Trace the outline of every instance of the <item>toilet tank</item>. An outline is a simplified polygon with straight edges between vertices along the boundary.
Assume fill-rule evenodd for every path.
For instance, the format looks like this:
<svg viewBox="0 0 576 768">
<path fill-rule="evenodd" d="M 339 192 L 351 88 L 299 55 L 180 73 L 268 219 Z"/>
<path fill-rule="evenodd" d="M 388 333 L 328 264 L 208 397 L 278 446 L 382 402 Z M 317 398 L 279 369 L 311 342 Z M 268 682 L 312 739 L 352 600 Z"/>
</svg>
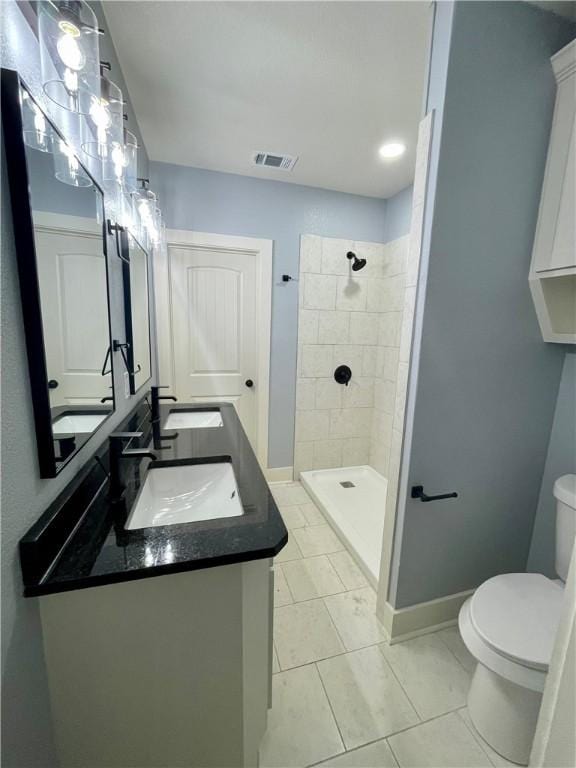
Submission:
<svg viewBox="0 0 576 768">
<path fill-rule="evenodd" d="M 556 572 L 562 581 L 566 581 L 576 534 L 576 475 L 568 474 L 557 479 L 554 485 L 553 493 L 556 500 L 557 513 L 556 524 Z"/>
</svg>

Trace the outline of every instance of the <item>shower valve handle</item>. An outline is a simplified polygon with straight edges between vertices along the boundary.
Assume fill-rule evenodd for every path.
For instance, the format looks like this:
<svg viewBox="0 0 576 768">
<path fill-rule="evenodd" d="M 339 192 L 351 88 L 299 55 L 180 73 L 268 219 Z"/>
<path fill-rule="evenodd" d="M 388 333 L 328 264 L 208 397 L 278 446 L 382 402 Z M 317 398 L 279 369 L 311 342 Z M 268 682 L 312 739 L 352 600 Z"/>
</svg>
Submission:
<svg viewBox="0 0 576 768">
<path fill-rule="evenodd" d="M 349 366 L 345 365 L 339 365 L 334 372 L 334 378 L 337 383 L 347 386 L 352 378 L 352 372 Z"/>
</svg>

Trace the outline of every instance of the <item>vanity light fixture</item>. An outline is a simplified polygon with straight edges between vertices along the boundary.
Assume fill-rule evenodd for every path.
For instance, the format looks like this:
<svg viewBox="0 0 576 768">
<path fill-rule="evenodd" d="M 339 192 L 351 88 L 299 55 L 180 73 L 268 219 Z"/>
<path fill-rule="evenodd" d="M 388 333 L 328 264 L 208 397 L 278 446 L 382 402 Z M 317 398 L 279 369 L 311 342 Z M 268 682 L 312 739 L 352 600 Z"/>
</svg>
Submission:
<svg viewBox="0 0 576 768">
<path fill-rule="evenodd" d="M 117 220 L 120 225 L 138 239 L 138 226 L 134 208 L 133 200 L 130 194 L 121 186 L 119 189 L 117 211 Z"/>
<path fill-rule="evenodd" d="M 137 189 L 132 195 L 134 210 L 134 215 L 135 225 L 137 229 L 137 239 L 141 244 L 146 245 L 152 244 L 157 205 L 157 198 L 154 192 L 149 189 L 149 179 L 140 178 L 141 188 Z"/>
<path fill-rule="evenodd" d="M 56 178 L 62 182 L 75 187 L 88 187 L 92 186 L 92 181 L 79 162 L 74 150 L 62 139 L 57 139 L 53 153 Z"/>
<path fill-rule="evenodd" d="M 88 116 L 84 118 L 82 125 L 82 150 L 91 157 L 106 162 L 111 160 L 114 149 L 123 146 L 123 98 L 121 89 L 105 76 L 105 70 L 111 68 L 107 62 L 102 62 L 99 95 L 92 95 Z"/>
<path fill-rule="evenodd" d="M 47 153 L 52 151 L 53 145 L 53 133 L 42 111 L 24 88 L 20 88 L 20 99 L 22 110 L 22 118 L 23 138 L 26 145 L 36 150 Z"/>
<path fill-rule="evenodd" d="M 138 170 L 137 166 L 138 156 L 138 150 L 139 146 L 135 134 L 125 128 L 124 133 L 123 160 L 124 170 L 123 183 L 126 190 L 130 193 L 137 189 L 138 181 L 137 182 Z"/>
<path fill-rule="evenodd" d="M 123 190 L 129 194 L 137 189 L 137 157 L 138 143 L 135 135 L 125 127 L 123 129 L 123 142 L 114 142 L 108 156 L 103 162 L 102 168 L 104 182 L 113 182 L 122 185 Z"/>
<path fill-rule="evenodd" d="M 160 226 L 160 236 L 158 248 L 161 253 L 166 252 L 167 246 L 166 225 L 163 219 Z"/>
<path fill-rule="evenodd" d="M 163 224 L 161 211 L 159 207 L 156 207 L 154 214 L 152 225 L 149 232 L 149 236 L 152 247 L 156 250 L 159 246 L 161 241 L 161 235 Z"/>
<path fill-rule="evenodd" d="M 99 38 L 100 32 L 94 12 L 85 0 L 41 0 L 38 4 L 38 34 L 40 50 L 41 74 L 44 92 L 52 101 L 67 110 L 79 114 L 89 114 L 93 96 L 99 97 Z"/>
<path fill-rule="evenodd" d="M 379 154 L 381 158 L 386 159 L 394 159 L 399 157 L 405 153 L 406 149 L 406 145 L 400 142 L 390 142 L 382 145 L 379 149 Z"/>
</svg>

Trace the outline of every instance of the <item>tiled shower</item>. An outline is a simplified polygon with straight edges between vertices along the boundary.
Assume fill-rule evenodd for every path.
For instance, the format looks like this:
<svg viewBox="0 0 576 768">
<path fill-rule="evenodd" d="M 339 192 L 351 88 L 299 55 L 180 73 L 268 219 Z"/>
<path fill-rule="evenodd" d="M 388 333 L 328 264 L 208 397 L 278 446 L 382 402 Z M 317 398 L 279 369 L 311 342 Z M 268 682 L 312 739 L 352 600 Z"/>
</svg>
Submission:
<svg viewBox="0 0 576 768">
<path fill-rule="evenodd" d="M 297 385 L 295 432 L 294 479 L 301 478 L 309 493 L 324 511 L 328 519 L 346 541 L 373 585 L 381 579 L 381 561 L 387 578 L 386 563 L 390 556 L 398 491 L 419 270 L 424 216 L 424 193 L 428 177 L 433 114 L 425 116 L 419 128 L 410 230 L 410 234 L 386 243 L 361 242 L 307 235 L 301 237 Z M 348 365 L 353 373 L 348 386 L 336 383 L 333 372 L 340 365 Z M 367 263 L 360 271 L 353 271 L 347 254 L 351 251 Z"/>
<path fill-rule="evenodd" d="M 295 478 L 301 471 L 370 464 L 383 475 L 387 476 L 398 372 L 400 335 L 405 294 L 405 277 L 408 235 L 388 243 L 358 242 L 306 235 L 301 238 L 300 286 L 295 451 Z M 334 371 L 338 365 L 348 365 L 353 373 L 348 385 L 338 384 L 334 379 Z M 349 251 L 366 260 L 366 267 L 354 273 L 346 256 Z"/>
</svg>

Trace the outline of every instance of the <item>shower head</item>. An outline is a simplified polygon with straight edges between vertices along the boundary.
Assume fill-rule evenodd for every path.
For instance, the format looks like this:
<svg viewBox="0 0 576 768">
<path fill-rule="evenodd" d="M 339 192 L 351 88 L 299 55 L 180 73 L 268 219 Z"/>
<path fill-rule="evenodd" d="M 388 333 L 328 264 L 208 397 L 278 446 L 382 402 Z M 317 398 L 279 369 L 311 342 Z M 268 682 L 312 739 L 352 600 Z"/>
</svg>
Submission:
<svg viewBox="0 0 576 768">
<path fill-rule="evenodd" d="M 347 259 L 352 260 L 353 258 L 352 271 L 358 271 L 364 268 L 366 264 L 366 259 L 359 259 L 356 254 L 351 251 L 347 252 Z"/>
</svg>

